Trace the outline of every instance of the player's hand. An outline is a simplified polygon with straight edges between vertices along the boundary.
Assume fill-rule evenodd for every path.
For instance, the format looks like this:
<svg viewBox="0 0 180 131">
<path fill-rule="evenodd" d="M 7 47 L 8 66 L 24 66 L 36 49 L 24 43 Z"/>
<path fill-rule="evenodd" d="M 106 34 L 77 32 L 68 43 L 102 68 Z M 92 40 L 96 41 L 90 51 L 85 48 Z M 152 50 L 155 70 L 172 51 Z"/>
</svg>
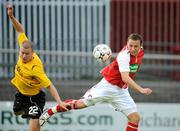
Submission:
<svg viewBox="0 0 180 131">
<path fill-rule="evenodd" d="M 146 95 L 150 95 L 152 92 L 153 91 L 149 88 L 143 88 L 141 92 L 142 94 Z"/>
<path fill-rule="evenodd" d="M 13 10 L 13 5 L 9 4 L 7 6 L 7 13 L 9 17 L 12 17 L 13 16 L 14 8 Z"/>
<path fill-rule="evenodd" d="M 69 103 L 61 102 L 62 103 L 58 103 L 63 110 L 66 111 L 70 110 L 71 105 Z"/>
</svg>

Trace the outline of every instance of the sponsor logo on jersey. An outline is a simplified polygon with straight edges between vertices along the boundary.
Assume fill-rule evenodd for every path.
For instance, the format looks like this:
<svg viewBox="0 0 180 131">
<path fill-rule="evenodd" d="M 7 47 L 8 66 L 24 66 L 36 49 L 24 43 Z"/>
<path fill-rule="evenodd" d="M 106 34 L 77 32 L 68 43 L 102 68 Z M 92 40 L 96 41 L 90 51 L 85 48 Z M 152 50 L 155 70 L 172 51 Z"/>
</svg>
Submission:
<svg viewBox="0 0 180 131">
<path fill-rule="evenodd" d="M 133 73 L 137 72 L 138 68 L 139 65 L 137 64 L 134 64 L 130 65 L 130 72 Z"/>
</svg>

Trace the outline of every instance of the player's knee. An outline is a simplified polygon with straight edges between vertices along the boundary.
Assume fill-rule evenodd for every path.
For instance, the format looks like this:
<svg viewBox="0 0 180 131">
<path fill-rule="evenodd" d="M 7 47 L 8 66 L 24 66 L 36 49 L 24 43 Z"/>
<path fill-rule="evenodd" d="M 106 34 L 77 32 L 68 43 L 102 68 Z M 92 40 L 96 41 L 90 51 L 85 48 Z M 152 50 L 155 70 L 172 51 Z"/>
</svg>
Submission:
<svg viewBox="0 0 180 131">
<path fill-rule="evenodd" d="M 30 119 L 29 123 L 30 129 L 30 131 L 40 131 L 40 129 L 39 120 L 37 119 Z"/>
<path fill-rule="evenodd" d="M 139 123 L 140 119 L 140 117 L 139 113 L 135 112 L 136 113 L 133 113 L 129 115 L 128 114 L 128 119 L 130 122 Z"/>
<path fill-rule="evenodd" d="M 73 103 L 77 100 L 72 99 L 68 99 L 63 102 L 65 103 Z"/>
<path fill-rule="evenodd" d="M 75 109 L 75 103 L 78 101 L 76 100 L 72 99 L 68 99 L 63 102 L 70 104 L 71 105 L 66 107 L 70 110 L 73 109 Z"/>
<path fill-rule="evenodd" d="M 70 109 L 68 110 L 75 109 L 81 109 L 86 107 L 88 107 L 84 104 L 85 103 L 80 100 L 77 100 L 70 99 L 66 100 L 63 102 L 68 103 L 72 106 L 66 108 Z"/>
</svg>

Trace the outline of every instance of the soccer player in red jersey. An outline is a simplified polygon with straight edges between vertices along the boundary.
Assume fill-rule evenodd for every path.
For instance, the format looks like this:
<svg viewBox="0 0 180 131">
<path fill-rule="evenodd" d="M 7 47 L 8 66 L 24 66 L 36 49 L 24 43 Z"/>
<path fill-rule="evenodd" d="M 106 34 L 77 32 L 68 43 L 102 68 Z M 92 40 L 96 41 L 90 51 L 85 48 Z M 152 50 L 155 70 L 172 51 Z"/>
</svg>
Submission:
<svg viewBox="0 0 180 131">
<path fill-rule="evenodd" d="M 136 91 L 145 95 L 150 95 L 153 91 L 149 88 L 144 88 L 142 87 L 133 80 L 137 71 L 139 70 L 144 54 L 143 48 L 142 47 L 143 41 L 142 36 L 136 33 L 131 33 L 128 38 L 126 46 L 121 50 L 114 61 L 108 65 L 103 69 L 102 69 L 101 73 L 103 77 L 101 81 L 86 92 L 84 96 L 79 100 L 70 100 L 64 101 L 71 104 L 71 109 L 80 109 L 95 105 L 95 104 L 100 103 L 106 103 L 110 104 L 114 107 L 116 111 L 119 111 L 126 115 L 128 119 L 128 123 L 126 129 L 126 131 L 138 131 L 138 125 L 140 120 L 140 116 L 137 110 L 136 105 L 129 93 L 128 88 L 131 88 Z M 47 120 L 49 118 L 54 114 L 58 112 L 64 112 L 60 105 L 55 106 L 49 109 L 41 115 L 40 120 L 40 125 L 43 125 Z"/>
</svg>

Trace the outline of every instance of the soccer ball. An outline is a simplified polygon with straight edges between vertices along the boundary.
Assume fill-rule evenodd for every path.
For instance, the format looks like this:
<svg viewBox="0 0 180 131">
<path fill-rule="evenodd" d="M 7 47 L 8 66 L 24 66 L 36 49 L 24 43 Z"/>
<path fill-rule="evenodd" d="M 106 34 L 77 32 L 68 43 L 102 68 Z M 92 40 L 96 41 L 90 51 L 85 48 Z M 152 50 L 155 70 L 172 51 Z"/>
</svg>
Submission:
<svg viewBox="0 0 180 131">
<path fill-rule="evenodd" d="M 96 45 L 93 51 L 93 55 L 97 61 L 101 62 L 105 62 L 111 58 L 112 52 L 109 46 L 108 46 L 104 44 L 100 44 Z"/>
</svg>

